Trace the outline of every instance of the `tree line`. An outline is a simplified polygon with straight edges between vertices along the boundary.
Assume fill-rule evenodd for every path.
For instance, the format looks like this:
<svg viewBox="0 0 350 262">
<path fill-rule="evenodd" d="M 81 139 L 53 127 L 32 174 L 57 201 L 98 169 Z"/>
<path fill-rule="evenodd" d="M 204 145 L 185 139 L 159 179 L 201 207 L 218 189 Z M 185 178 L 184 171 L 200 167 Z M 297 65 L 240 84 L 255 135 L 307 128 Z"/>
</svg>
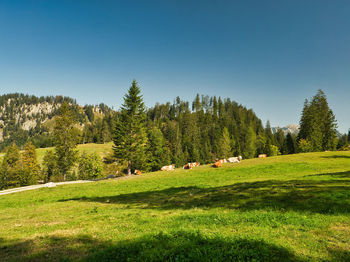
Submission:
<svg viewBox="0 0 350 262">
<path fill-rule="evenodd" d="M 198 94 L 190 107 L 190 103 L 177 97 L 174 103 L 158 104 L 146 111 L 140 89 L 135 80 L 124 98 L 124 103 L 116 117 L 116 123 L 113 134 L 114 150 L 114 156 L 127 166 L 129 175 L 133 169 L 150 170 L 158 170 L 161 166 L 173 163 L 181 167 L 184 163 L 198 161 L 202 163 L 211 163 L 217 158 L 224 158 L 241 155 L 245 158 L 253 158 L 261 154 L 267 154 L 268 156 L 330 150 L 335 150 L 344 139 L 338 140 L 336 133 L 337 126 L 334 114 L 328 105 L 326 96 L 320 89 L 310 102 L 306 101 L 300 122 L 300 131 L 298 135 L 289 133 L 285 134 L 281 128 L 273 134 L 268 120 L 265 127 L 253 111 L 227 98 L 202 96 Z"/>
<path fill-rule="evenodd" d="M 270 156 L 308 152 L 331 150 L 348 147 L 350 140 L 350 134 L 338 138 L 336 134 L 336 122 L 335 117 L 327 102 L 325 94 L 320 89 L 310 101 L 306 100 L 304 106 L 300 122 L 300 130 L 298 134 L 285 134 L 282 128 L 273 133 L 268 120 L 265 127 L 253 111 L 227 98 L 203 96 L 197 95 L 191 104 L 177 97 L 173 103 L 157 104 L 149 109 L 145 107 L 141 91 L 135 79 L 124 98 L 124 102 L 119 111 L 106 110 L 103 118 L 99 117 L 95 118 L 93 107 L 85 106 L 84 111 L 90 122 L 82 128 L 78 128 L 80 123 L 75 104 L 63 102 L 55 121 L 54 129 L 51 136 L 54 149 L 46 152 L 41 166 L 37 163 L 34 145 L 30 142 L 25 145 L 21 154 L 16 144 L 12 143 L 7 149 L 1 165 L 0 174 L 0 188 L 4 188 L 35 183 L 39 180 L 43 182 L 101 178 L 103 174 L 114 173 L 118 170 L 130 174 L 137 169 L 145 171 L 157 171 L 164 165 L 175 164 L 178 168 L 188 162 L 210 163 L 219 158 L 226 158 L 240 155 L 244 158 L 253 158 L 261 154 L 266 154 Z M 113 153 L 102 161 L 98 155 L 84 153 L 80 157 L 76 148 L 78 143 L 87 142 L 103 142 L 113 141 Z"/>
</svg>

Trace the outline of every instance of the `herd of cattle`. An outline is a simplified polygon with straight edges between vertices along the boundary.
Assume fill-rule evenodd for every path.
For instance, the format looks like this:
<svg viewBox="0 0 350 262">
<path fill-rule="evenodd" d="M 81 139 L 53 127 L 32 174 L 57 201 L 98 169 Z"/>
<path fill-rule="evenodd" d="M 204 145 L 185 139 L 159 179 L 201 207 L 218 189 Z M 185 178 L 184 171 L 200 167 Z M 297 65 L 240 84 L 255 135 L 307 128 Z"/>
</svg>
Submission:
<svg viewBox="0 0 350 262">
<path fill-rule="evenodd" d="M 231 157 L 227 159 L 220 159 L 222 160 L 216 159 L 215 163 L 212 164 L 212 167 L 217 168 L 221 167 L 223 163 L 238 163 L 242 160 L 242 156 L 237 156 L 239 157 Z M 194 162 L 192 163 L 188 163 L 183 166 L 183 169 L 192 169 L 193 167 L 197 167 L 201 164 L 198 162 Z M 170 171 L 175 169 L 175 164 L 171 164 L 173 165 L 163 166 L 161 169 L 161 171 Z M 268 156 L 265 154 L 261 154 L 257 157 L 260 158 L 265 158 Z M 141 173 L 139 170 L 135 170 L 134 174 L 139 175 L 141 175 Z"/>
<path fill-rule="evenodd" d="M 223 163 L 238 163 L 242 160 L 242 156 L 237 156 L 239 157 L 231 157 L 227 159 L 220 159 L 222 160 L 216 159 L 216 160 L 214 164 L 211 166 L 217 168 L 222 166 Z M 183 169 L 192 169 L 193 167 L 197 167 L 201 164 L 198 162 L 194 162 L 192 163 L 188 163 L 183 166 Z M 175 169 L 175 165 L 173 163 L 172 165 L 164 166 L 161 169 L 161 171 L 170 171 Z"/>
</svg>

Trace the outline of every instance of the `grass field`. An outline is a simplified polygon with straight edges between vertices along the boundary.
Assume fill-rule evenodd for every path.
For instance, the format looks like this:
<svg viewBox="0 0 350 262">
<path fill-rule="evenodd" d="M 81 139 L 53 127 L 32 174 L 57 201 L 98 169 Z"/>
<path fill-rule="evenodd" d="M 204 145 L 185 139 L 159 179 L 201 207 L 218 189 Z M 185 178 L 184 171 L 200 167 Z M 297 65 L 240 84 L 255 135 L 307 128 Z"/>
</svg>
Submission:
<svg viewBox="0 0 350 262">
<path fill-rule="evenodd" d="M 77 146 L 77 148 L 80 153 L 84 151 L 87 153 L 96 153 L 102 157 L 102 158 L 106 156 L 108 153 L 112 151 L 112 143 L 100 144 L 88 143 L 90 144 L 81 144 Z M 42 163 L 42 161 L 46 151 L 54 149 L 52 148 L 54 147 L 50 148 L 40 148 L 36 149 L 37 156 L 39 163 Z"/>
<path fill-rule="evenodd" d="M 204 165 L 190 171 L 179 169 L 172 172 L 155 172 L 135 177 L 81 184 L 45 188 L 0 197 L 0 261 L 186 261 L 350 261 L 350 152 L 326 152 L 274 157 L 263 159 L 244 160 L 239 164 L 226 164 L 222 169 L 214 169 Z"/>
<path fill-rule="evenodd" d="M 79 152 L 80 153 L 84 151 L 88 153 L 96 153 L 102 157 L 105 157 L 108 153 L 112 151 L 112 142 L 108 143 L 102 144 L 88 143 L 90 144 L 78 144 L 77 148 Z M 55 149 L 53 147 L 50 147 L 46 148 L 36 148 L 37 158 L 40 164 L 42 161 L 46 151 Z M 6 154 L 4 153 L 0 153 L 0 159 Z"/>
</svg>

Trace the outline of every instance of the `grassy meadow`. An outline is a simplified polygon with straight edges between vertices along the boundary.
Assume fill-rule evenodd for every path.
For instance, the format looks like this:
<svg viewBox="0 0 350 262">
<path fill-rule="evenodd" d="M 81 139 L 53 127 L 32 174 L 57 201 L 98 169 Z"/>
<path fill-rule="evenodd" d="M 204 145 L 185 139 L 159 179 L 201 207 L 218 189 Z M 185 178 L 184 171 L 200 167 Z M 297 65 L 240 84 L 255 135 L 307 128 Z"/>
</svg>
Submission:
<svg viewBox="0 0 350 262">
<path fill-rule="evenodd" d="M 90 143 L 86 144 L 79 144 L 77 147 L 79 153 L 85 152 L 88 153 L 97 153 L 101 158 L 105 157 L 108 153 L 112 152 L 112 142 L 109 143 L 101 144 Z M 37 148 L 36 150 L 37 158 L 39 163 L 42 163 L 44 156 L 46 151 L 55 149 L 53 148 L 55 147 L 50 147 L 46 148 Z M 6 154 L 4 153 L 0 153 L 0 160 Z"/>
<path fill-rule="evenodd" d="M 325 152 L 292 155 L 258 159 L 245 160 L 238 164 L 226 164 L 220 169 L 203 166 L 190 170 L 177 169 L 171 172 L 156 172 L 125 178 L 82 184 L 66 185 L 0 196 L 0 261 L 350 261 L 350 152 Z"/>
</svg>

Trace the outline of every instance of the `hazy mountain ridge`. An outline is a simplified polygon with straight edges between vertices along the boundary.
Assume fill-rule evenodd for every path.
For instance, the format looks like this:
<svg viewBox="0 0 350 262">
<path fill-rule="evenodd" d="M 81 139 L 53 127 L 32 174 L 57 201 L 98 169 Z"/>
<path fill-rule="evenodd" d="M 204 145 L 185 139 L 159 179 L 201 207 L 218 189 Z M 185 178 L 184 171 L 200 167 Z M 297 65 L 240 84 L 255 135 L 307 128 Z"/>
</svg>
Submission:
<svg viewBox="0 0 350 262">
<path fill-rule="evenodd" d="M 271 129 L 274 135 L 276 133 L 278 129 L 282 129 L 284 132 L 286 136 L 289 133 L 294 134 L 298 134 L 299 132 L 300 127 L 299 125 L 291 124 L 289 125 L 288 125 L 284 127 L 272 127 Z"/>
<path fill-rule="evenodd" d="M 278 129 L 282 129 L 286 136 L 289 133 L 297 135 L 299 132 L 300 127 L 299 125 L 291 124 L 284 127 L 272 127 L 271 129 L 274 135 L 276 133 Z M 336 129 L 336 133 L 337 137 L 341 137 L 343 134 L 337 130 Z"/>
</svg>

